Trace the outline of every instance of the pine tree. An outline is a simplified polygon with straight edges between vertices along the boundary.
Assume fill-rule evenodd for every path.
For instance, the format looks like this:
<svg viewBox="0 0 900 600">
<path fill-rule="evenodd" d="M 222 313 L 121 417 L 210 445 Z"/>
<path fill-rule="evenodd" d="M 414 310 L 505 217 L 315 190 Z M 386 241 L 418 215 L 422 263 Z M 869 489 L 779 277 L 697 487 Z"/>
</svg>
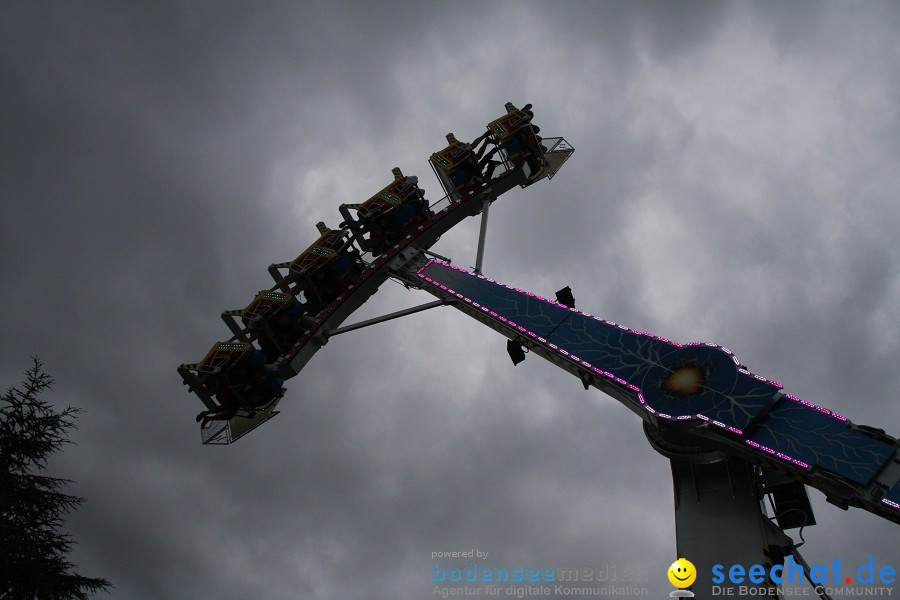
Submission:
<svg viewBox="0 0 900 600">
<path fill-rule="evenodd" d="M 43 364 L 35 357 L 32 366 L 25 371 L 25 380 L 20 386 L 7 388 L 0 399 L 0 527 L 0 598 L 13 600 L 82 599 L 97 591 L 106 591 L 112 585 L 106 579 L 85 577 L 73 571 L 74 566 L 67 558 L 74 545 L 71 535 L 63 530 L 63 517 L 82 503 L 84 499 L 63 492 L 71 480 L 46 476 L 47 458 L 70 442 L 68 432 L 75 427 L 80 409 L 69 406 L 60 412 L 40 397 L 41 393 L 51 388 L 54 379 L 43 371 Z"/>
</svg>

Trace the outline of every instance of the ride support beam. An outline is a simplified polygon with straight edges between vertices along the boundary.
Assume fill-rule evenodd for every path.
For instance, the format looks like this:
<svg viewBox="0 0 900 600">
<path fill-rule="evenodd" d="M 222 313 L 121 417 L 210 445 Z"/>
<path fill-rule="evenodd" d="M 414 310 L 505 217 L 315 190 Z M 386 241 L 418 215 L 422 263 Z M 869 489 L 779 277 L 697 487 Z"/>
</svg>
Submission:
<svg viewBox="0 0 900 600">
<path fill-rule="evenodd" d="M 739 588 L 728 579 L 728 570 L 733 565 L 741 565 L 747 570 L 753 565 L 763 565 L 768 573 L 773 563 L 782 564 L 776 552 L 773 556 L 766 534 L 765 516 L 761 512 L 760 499 L 757 494 L 751 464 L 741 459 L 720 455 L 712 458 L 694 457 L 687 459 L 670 458 L 673 480 L 677 555 L 690 561 L 702 576 L 691 588 L 697 600 L 711 600 L 722 595 L 714 593 L 713 584 L 699 582 L 710 582 L 714 565 L 722 565 L 725 580 L 720 587 Z M 756 584 L 746 578 L 739 586 L 754 589 L 746 594 L 755 597 L 779 598 L 776 594 L 767 595 L 768 580 Z"/>
</svg>

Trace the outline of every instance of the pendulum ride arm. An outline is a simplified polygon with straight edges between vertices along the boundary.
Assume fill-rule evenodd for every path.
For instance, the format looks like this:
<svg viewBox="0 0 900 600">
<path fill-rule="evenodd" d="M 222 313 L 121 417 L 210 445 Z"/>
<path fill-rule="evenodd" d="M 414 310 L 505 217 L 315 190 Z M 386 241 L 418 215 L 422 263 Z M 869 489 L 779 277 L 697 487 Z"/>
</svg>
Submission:
<svg viewBox="0 0 900 600">
<path fill-rule="evenodd" d="M 718 538 L 731 538 L 728 553 L 746 542 L 755 527 L 769 561 L 769 544 L 789 548 L 793 542 L 759 515 L 759 487 L 783 485 L 783 480 L 800 482 L 823 491 L 828 501 L 843 508 L 858 506 L 900 524 L 900 442 L 880 429 L 855 424 L 840 415 L 784 392 L 780 384 L 749 372 L 728 349 L 709 343 L 682 344 L 575 310 L 569 293 L 554 301 L 490 280 L 481 274 L 484 237 L 490 203 L 517 185 L 523 187 L 553 176 L 574 150 L 563 138 L 540 138 L 530 124 L 530 104 L 520 111 L 508 103 L 506 115 L 490 123 L 483 140 L 492 140 L 495 148 L 483 156 L 448 133 L 448 146 L 432 155 L 430 163 L 448 195 L 428 208 L 415 180 L 394 169 L 395 181 L 365 203 L 341 205 L 344 221 L 337 231 L 320 224 L 321 238 L 293 262 L 271 265 L 275 286 L 260 292 L 248 308 L 222 313 L 233 335 L 227 342 L 218 342 L 200 363 L 183 364 L 178 370 L 183 380 L 209 410 L 199 416 L 204 443 L 231 443 L 271 417 L 284 391 L 280 383 L 296 375 L 331 336 L 448 303 L 510 339 L 511 352 L 522 346 L 580 378 L 586 389 L 592 386 L 615 398 L 640 417 L 652 446 L 671 459 L 675 486 L 678 551 L 708 561 L 712 544 L 725 548 Z M 390 277 L 433 294 L 437 301 L 341 328 L 341 324 Z M 474 273 L 425 256 L 438 238 L 465 218 L 482 213 L 482 228 Z M 777 519 L 782 528 L 813 523 L 812 516 L 789 497 Z M 383 219 L 405 203 L 420 215 L 397 235 L 396 222 Z M 327 264 L 341 281 L 337 287 L 314 277 Z M 700 536 L 681 535 L 705 520 Z M 278 332 L 268 322 L 278 316 Z M 684 500 L 694 493 L 696 506 Z"/>
</svg>

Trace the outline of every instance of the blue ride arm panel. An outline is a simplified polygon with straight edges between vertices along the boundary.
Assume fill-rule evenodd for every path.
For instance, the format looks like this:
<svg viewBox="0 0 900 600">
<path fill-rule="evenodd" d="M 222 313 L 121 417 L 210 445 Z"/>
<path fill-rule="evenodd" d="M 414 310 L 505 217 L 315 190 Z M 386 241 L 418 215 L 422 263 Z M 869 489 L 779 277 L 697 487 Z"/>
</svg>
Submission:
<svg viewBox="0 0 900 600">
<path fill-rule="evenodd" d="M 780 386 L 739 369 L 736 361 L 729 353 L 714 345 L 696 344 L 686 346 L 598 318 L 532 294 L 433 260 L 419 272 L 421 278 L 444 294 L 453 296 L 483 310 L 487 315 L 531 338 L 536 342 L 567 357 L 575 363 L 612 376 L 637 391 L 650 414 L 676 420 L 703 418 L 724 423 L 724 428 L 740 429 L 750 423 L 779 390 Z M 684 366 L 697 368 L 699 379 L 695 388 L 681 393 L 666 390 L 666 382 Z"/>
<path fill-rule="evenodd" d="M 805 482 L 828 493 L 853 488 L 851 502 L 900 523 L 900 486 L 895 475 L 884 475 L 898 455 L 898 443 L 887 435 L 881 439 L 855 428 L 846 418 L 789 394 L 782 394 L 780 384 L 748 372 L 728 350 L 714 344 L 682 344 L 593 316 L 539 296 L 438 261 L 430 261 L 417 272 L 424 289 L 441 298 L 456 298 L 460 309 L 489 323 L 492 327 L 543 349 L 543 355 L 571 371 L 595 378 L 600 377 L 626 391 L 621 398 L 637 398 L 643 418 L 655 426 L 665 419 L 689 427 L 704 427 L 739 455 L 768 465 L 773 457 L 784 461 L 776 464 L 796 474 Z M 879 474 L 885 479 L 875 484 Z"/>
<path fill-rule="evenodd" d="M 895 446 L 851 429 L 846 419 L 823 413 L 785 396 L 766 415 L 747 439 L 762 447 L 775 449 L 808 465 L 828 470 L 861 485 L 868 485 L 884 464 L 889 462 L 895 451 Z"/>
</svg>

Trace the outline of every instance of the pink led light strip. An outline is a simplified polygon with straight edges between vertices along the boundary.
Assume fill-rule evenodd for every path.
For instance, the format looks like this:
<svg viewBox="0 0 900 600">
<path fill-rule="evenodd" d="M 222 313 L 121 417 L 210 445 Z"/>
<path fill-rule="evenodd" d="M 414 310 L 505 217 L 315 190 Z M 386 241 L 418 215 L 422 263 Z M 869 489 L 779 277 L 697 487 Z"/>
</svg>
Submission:
<svg viewBox="0 0 900 600">
<path fill-rule="evenodd" d="M 900 504 L 897 503 L 888 499 L 882 499 L 881 502 L 895 509 L 896 509 L 900 510 Z"/>
<path fill-rule="evenodd" d="M 783 453 L 774 450 L 766 446 L 761 445 L 755 441 L 747 439 L 745 442 L 753 447 L 782 459 L 783 460 L 790 462 L 805 469 L 810 469 L 809 465 L 802 461 L 793 458 Z"/>
<path fill-rule="evenodd" d="M 848 419 L 839 414 L 822 407 L 816 405 L 810 402 L 798 398 L 792 394 L 785 394 L 785 397 L 824 414 L 843 422 L 847 422 Z"/>
</svg>

